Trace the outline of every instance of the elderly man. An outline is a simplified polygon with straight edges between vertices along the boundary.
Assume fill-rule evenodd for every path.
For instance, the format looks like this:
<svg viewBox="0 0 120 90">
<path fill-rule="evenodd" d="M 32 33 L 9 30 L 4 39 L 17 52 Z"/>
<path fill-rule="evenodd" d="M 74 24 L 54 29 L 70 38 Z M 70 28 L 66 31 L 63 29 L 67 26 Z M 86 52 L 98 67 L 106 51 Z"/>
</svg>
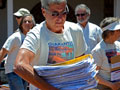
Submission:
<svg viewBox="0 0 120 90">
<path fill-rule="evenodd" d="M 83 33 L 85 38 L 85 40 L 88 46 L 88 48 L 86 52 L 86 54 L 92 53 L 91 52 L 91 51 L 96 45 L 96 44 L 100 42 L 102 38 L 101 37 L 102 31 L 100 27 L 88 21 L 90 17 L 91 13 L 90 9 L 84 4 L 80 4 L 76 6 L 75 10 L 75 14 L 77 21 L 77 23 L 80 27 L 81 28 L 83 29 Z"/>
<path fill-rule="evenodd" d="M 41 89 L 42 90 L 59 90 L 49 84 L 43 79 L 36 74 L 31 64 L 34 65 L 44 65 L 56 63 L 66 61 L 82 55 L 85 53 L 87 45 L 86 44 L 84 40 L 83 34 L 79 26 L 73 23 L 69 22 L 66 21 L 66 17 L 69 10 L 68 9 L 67 4 L 67 0 L 41 0 L 42 8 L 42 13 L 45 18 L 45 21 L 44 21 L 32 29 L 27 35 L 20 50 L 16 59 L 15 67 L 14 71 L 24 79 L 28 81 L 28 82 Z M 35 59 L 38 55 L 39 59 Z"/>
</svg>

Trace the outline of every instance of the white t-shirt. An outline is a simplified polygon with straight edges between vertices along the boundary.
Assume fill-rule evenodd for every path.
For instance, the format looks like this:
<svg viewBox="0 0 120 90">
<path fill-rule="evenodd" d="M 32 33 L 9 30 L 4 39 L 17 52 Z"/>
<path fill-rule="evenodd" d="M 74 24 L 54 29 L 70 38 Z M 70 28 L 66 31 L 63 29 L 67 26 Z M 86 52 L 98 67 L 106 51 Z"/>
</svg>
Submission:
<svg viewBox="0 0 120 90">
<path fill-rule="evenodd" d="M 106 80 L 110 80 L 110 65 L 109 61 L 111 57 L 118 55 L 120 55 L 120 42 L 118 41 L 114 42 L 114 44 L 108 44 L 106 43 L 102 40 L 101 42 L 97 44 L 95 48 L 92 50 L 92 54 L 95 61 L 98 67 L 99 65 L 101 68 L 99 71 L 99 75 L 105 79 Z"/>
<path fill-rule="evenodd" d="M 102 36 L 100 35 L 102 35 L 102 31 L 100 27 L 92 23 L 88 22 L 86 26 L 85 27 L 84 29 L 78 22 L 77 24 L 82 28 L 85 39 L 85 40 L 87 44 L 88 48 L 86 52 L 86 54 L 90 54 L 92 49 L 98 44 L 96 43 L 98 43 L 102 40 Z"/>
<path fill-rule="evenodd" d="M 46 26 L 45 21 L 35 27 L 29 32 L 28 32 L 26 37 L 21 47 L 21 48 L 25 48 L 33 52 L 36 56 L 32 63 L 34 65 L 45 65 L 49 63 L 54 63 L 59 62 L 63 60 L 69 60 L 79 56 L 85 53 L 87 47 L 83 36 L 82 31 L 76 24 L 69 22 L 66 21 L 64 25 L 64 32 L 62 34 L 58 34 L 50 31 Z"/>
<path fill-rule="evenodd" d="M 87 46 L 84 39 L 82 30 L 79 27 L 79 26 L 73 23 L 69 22 L 66 21 L 64 25 L 64 32 L 62 34 L 58 34 L 50 31 L 46 26 L 45 21 L 35 27 L 29 32 L 28 32 L 26 37 L 21 47 L 21 48 L 25 48 L 31 51 L 36 54 L 34 61 L 33 59 L 32 65 L 48 65 L 46 64 L 51 63 L 58 62 L 64 60 L 69 60 L 79 56 L 85 53 Z M 36 90 L 36 87 L 35 87 L 30 84 L 30 90 Z"/>
<path fill-rule="evenodd" d="M 7 39 L 2 48 L 4 48 L 9 51 L 5 65 L 5 73 L 8 73 L 13 72 L 14 61 L 15 61 L 18 51 L 25 37 L 25 35 L 23 34 L 18 30 L 14 33 Z"/>
</svg>

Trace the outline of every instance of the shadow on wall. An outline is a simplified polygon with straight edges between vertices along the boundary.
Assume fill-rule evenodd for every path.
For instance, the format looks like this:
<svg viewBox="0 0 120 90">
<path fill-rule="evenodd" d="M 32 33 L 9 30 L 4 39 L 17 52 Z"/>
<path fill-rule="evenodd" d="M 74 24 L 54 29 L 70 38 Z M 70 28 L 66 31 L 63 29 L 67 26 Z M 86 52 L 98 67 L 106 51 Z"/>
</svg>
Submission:
<svg viewBox="0 0 120 90">
<path fill-rule="evenodd" d="M 6 6 L 6 4 L 7 0 L 0 0 L 0 9 L 4 9 Z"/>
<path fill-rule="evenodd" d="M 31 15 L 32 13 L 35 19 L 36 23 L 40 23 L 40 22 L 44 21 L 44 18 L 42 14 L 41 7 L 41 2 L 40 2 L 34 6 L 30 12 L 31 12 Z M 76 22 L 76 19 L 74 13 L 74 9 L 69 5 L 68 4 L 69 10 L 69 14 L 67 16 L 67 21 Z"/>
</svg>

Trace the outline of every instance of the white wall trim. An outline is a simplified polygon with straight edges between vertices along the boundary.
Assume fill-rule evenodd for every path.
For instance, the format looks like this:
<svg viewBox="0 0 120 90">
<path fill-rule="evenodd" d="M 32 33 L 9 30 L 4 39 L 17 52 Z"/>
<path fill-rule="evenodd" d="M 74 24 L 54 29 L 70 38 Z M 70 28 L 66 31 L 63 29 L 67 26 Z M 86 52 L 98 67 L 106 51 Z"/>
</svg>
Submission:
<svg viewBox="0 0 120 90">
<path fill-rule="evenodd" d="M 8 34 L 6 35 L 10 36 L 13 32 L 13 0 L 7 0 L 7 32 Z"/>
<path fill-rule="evenodd" d="M 116 17 L 120 17 L 120 0 L 114 0 L 114 16 Z"/>
</svg>

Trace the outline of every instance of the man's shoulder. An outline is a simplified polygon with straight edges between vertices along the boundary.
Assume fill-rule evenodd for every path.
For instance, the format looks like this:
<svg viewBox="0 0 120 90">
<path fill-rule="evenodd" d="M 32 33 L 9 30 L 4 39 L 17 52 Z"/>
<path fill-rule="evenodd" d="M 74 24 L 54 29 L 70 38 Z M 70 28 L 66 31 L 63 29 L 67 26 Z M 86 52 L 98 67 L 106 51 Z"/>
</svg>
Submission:
<svg viewBox="0 0 120 90">
<path fill-rule="evenodd" d="M 6 47 L 7 44 L 10 48 L 12 46 L 10 45 L 18 46 L 18 45 L 21 41 L 21 35 L 20 31 L 17 31 L 15 32 L 11 35 L 9 36 L 5 42 L 4 46 L 2 47 Z"/>
<path fill-rule="evenodd" d="M 102 29 L 96 24 L 89 22 L 88 21 L 88 26 L 90 30 L 91 31 L 97 33 L 95 34 L 99 34 L 102 33 Z"/>
<path fill-rule="evenodd" d="M 44 21 L 39 24 L 35 24 L 37 25 L 33 27 L 28 33 L 40 33 L 40 31 L 43 31 L 41 30 L 45 28 L 45 24 L 44 26 L 45 22 Z"/>
<path fill-rule="evenodd" d="M 120 46 L 120 41 L 115 41 L 115 44 L 119 46 Z"/>
<path fill-rule="evenodd" d="M 92 27 L 99 28 L 101 27 L 96 24 L 91 22 L 88 22 L 88 25 Z"/>
<path fill-rule="evenodd" d="M 66 20 L 65 25 L 66 25 L 70 27 L 72 27 L 75 25 L 76 27 L 77 24 L 73 22 L 67 21 Z M 73 26 L 71 26 L 72 24 Z"/>
<path fill-rule="evenodd" d="M 92 50 L 92 52 L 94 51 L 98 51 L 96 52 L 103 50 L 104 50 L 105 46 L 104 41 L 102 41 L 98 43 Z"/>
<path fill-rule="evenodd" d="M 65 27 L 66 27 L 72 30 L 81 30 L 81 29 L 78 24 L 77 24 L 73 22 L 66 21 L 65 23 Z"/>
<path fill-rule="evenodd" d="M 38 28 L 39 29 L 44 27 L 45 23 L 45 21 L 42 22 L 38 24 L 35 24 L 37 25 L 33 28 Z"/>
<path fill-rule="evenodd" d="M 12 39 L 19 38 L 21 34 L 20 31 L 15 31 L 15 32 L 8 37 L 8 38 Z"/>
</svg>

